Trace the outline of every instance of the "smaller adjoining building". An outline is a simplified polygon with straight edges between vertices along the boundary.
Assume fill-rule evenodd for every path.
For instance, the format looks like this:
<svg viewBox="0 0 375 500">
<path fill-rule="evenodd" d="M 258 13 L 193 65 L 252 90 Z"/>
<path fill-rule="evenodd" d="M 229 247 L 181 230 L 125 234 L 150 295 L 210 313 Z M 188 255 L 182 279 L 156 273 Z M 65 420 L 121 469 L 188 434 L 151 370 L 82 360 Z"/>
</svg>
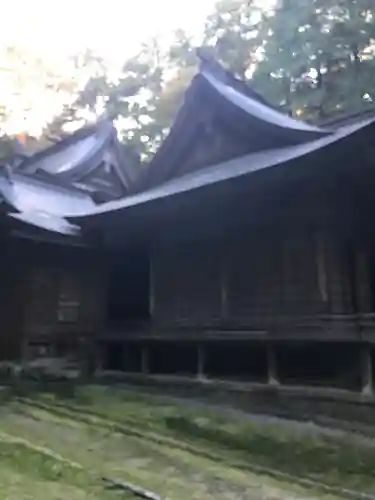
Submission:
<svg viewBox="0 0 375 500">
<path fill-rule="evenodd" d="M 84 128 L 60 142 L 32 156 L 0 170 L 0 185 L 1 262 L 2 274 L 0 307 L 3 324 L 3 333 L 0 339 L 0 359 L 28 359 L 44 353 L 50 356 L 67 355 L 82 356 L 81 346 L 93 344 L 94 336 L 104 325 L 108 270 L 108 257 L 100 247 L 82 239 L 79 225 L 69 223 L 66 217 L 94 208 L 98 203 L 122 197 L 130 191 L 136 173 L 134 157 L 126 154 L 117 139 L 115 129 L 109 121 L 101 121 L 96 125 Z"/>
</svg>

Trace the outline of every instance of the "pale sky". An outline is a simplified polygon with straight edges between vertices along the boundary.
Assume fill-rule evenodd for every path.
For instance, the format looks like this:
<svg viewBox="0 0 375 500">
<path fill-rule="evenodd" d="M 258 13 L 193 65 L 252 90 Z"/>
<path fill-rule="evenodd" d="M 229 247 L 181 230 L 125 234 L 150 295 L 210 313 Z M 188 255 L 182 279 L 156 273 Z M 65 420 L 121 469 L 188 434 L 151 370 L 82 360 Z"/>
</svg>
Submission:
<svg viewBox="0 0 375 500">
<path fill-rule="evenodd" d="M 6 2 L 5 19 L 0 30 L 0 105 L 4 103 L 11 109 L 11 116 L 7 122 L 7 132 L 12 134 L 25 131 L 38 134 L 46 120 L 59 113 L 64 97 L 58 98 L 53 90 L 45 90 L 45 70 L 42 69 L 39 76 L 35 77 L 35 70 L 26 64 L 28 59 L 40 58 L 45 66 L 55 72 L 69 78 L 71 72 L 69 56 L 89 48 L 106 59 L 108 65 L 114 67 L 123 62 L 137 51 L 141 43 L 153 36 L 167 37 L 180 27 L 190 33 L 199 35 L 206 17 L 212 10 L 216 0 L 62 0 L 14 0 Z M 23 58 L 18 61 L 16 71 L 9 71 L 7 67 L 13 67 L 13 59 L 10 65 L 6 48 L 14 45 L 22 50 Z M 27 89 L 23 84 L 27 81 Z"/>
<path fill-rule="evenodd" d="M 50 74 L 58 74 L 58 81 L 72 81 L 74 77 L 72 69 L 70 56 L 89 49 L 106 60 L 107 67 L 114 69 L 125 62 L 127 58 L 136 53 L 141 43 L 155 36 L 168 40 L 175 30 L 184 29 L 191 35 L 200 35 L 207 15 L 214 10 L 215 0 L 5 0 L 0 1 L 7 5 L 3 12 L 5 17 L 0 30 L 0 109 L 4 104 L 11 111 L 5 127 L 0 128 L 0 132 L 6 131 L 11 134 L 25 132 L 38 135 L 46 122 L 61 112 L 62 107 L 70 92 L 57 94 L 55 89 L 50 86 Z M 9 56 L 8 47 L 18 47 L 21 56 L 17 58 L 17 68 L 14 70 L 14 56 Z M 278 0 L 257 0 L 262 7 L 273 5 Z M 27 63 L 34 60 L 34 65 Z"/>
<path fill-rule="evenodd" d="M 86 0 L 15 0 L 6 2 L 6 19 L 0 31 L 0 44 L 10 40 L 23 41 L 42 53 L 59 57 L 87 47 L 95 49 L 103 55 L 117 59 L 133 53 L 142 41 L 155 34 L 166 34 L 178 28 L 183 28 L 189 31 L 200 31 L 204 19 L 213 7 L 215 0 Z"/>
</svg>

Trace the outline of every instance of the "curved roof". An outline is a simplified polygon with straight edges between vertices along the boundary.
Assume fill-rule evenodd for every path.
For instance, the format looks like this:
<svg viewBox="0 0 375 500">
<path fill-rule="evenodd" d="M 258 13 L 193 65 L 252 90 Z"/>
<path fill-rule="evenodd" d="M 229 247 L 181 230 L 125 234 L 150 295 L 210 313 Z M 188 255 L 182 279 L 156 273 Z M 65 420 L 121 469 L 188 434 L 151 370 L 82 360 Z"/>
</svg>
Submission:
<svg viewBox="0 0 375 500">
<path fill-rule="evenodd" d="M 79 172 L 83 174 L 89 163 L 98 151 L 102 148 L 113 132 L 113 124 L 107 121 L 102 121 L 101 123 L 85 127 L 45 149 L 38 152 L 24 160 L 18 168 L 22 171 L 31 174 L 41 170 L 51 174 L 68 174 L 71 176 Z"/>
<path fill-rule="evenodd" d="M 263 150 L 304 143 L 333 133 L 330 129 L 311 125 L 288 116 L 276 107 L 271 105 L 243 82 L 237 79 L 215 61 L 205 59 L 202 63 L 199 73 L 195 76 L 185 94 L 185 100 L 178 112 L 168 135 L 145 170 L 139 190 L 147 189 L 182 175 L 184 162 L 190 165 L 186 170 L 199 170 L 200 166 L 193 167 L 189 160 L 197 149 L 202 133 L 202 124 L 207 120 L 228 143 L 238 144 L 227 153 L 223 153 L 221 158 L 215 157 L 212 162 L 208 153 L 207 162 L 211 164 Z"/>
<path fill-rule="evenodd" d="M 0 192 L 5 202 L 10 208 L 9 216 L 13 218 L 40 228 L 66 235 L 78 235 L 80 232 L 79 227 L 68 222 L 64 216 L 81 213 L 84 210 L 92 210 L 95 205 L 91 198 L 87 194 L 76 189 L 62 186 L 28 175 L 17 173 L 9 173 L 4 169 L 0 171 Z"/>
<path fill-rule="evenodd" d="M 94 126 L 82 129 L 68 138 L 25 160 L 20 167 L 21 173 L 0 172 L 0 192 L 13 212 L 10 216 L 23 222 L 51 231 L 66 235 L 78 235 L 79 225 L 88 219 L 124 211 L 130 208 L 238 178 L 287 163 L 326 148 L 360 132 L 375 123 L 375 114 L 355 123 L 351 120 L 337 123 L 329 129 L 311 125 L 293 119 L 267 103 L 264 99 L 214 62 L 205 61 L 186 93 L 185 101 L 178 114 L 169 134 L 145 172 L 144 182 L 138 193 L 99 205 L 95 204 L 87 193 L 69 186 L 72 180 L 80 179 L 98 165 L 103 159 L 109 142 L 118 140 L 112 123 L 103 121 Z M 208 163 L 182 175 L 181 165 L 188 154 L 199 146 L 209 150 L 215 146 L 202 141 L 200 124 L 208 115 L 214 127 L 218 120 L 223 127 L 214 130 L 215 140 L 237 144 L 238 137 L 242 147 L 228 151 L 231 156 L 215 161 L 213 166 Z M 43 179 L 37 177 L 38 172 L 43 172 Z M 295 166 L 303 169 L 303 161 Z M 223 129 L 228 136 L 223 135 Z"/>
<path fill-rule="evenodd" d="M 10 180 L 4 173 L 0 173 L 0 191 L 8 204 L 20 212 L 26 212 L 32 210 L 43 210 L 53 215 L 59 216 L 70 215 L 82 212 L 82 210 L 92 210 L 95 205 L 90 196 L 73 188 L 72 189 L 48 183 L 33 177 L 16 173 L 12 174 Z"/>
<path fill-rule="evenodd" d="M 125 149 L 119 142 L 116 129 L 110 120 L 102 120 L 95 124 L 82 128 L 55 144 L 23 160 L 17 167 L 19 171 L 32 175 L 41 172 L 52 176 L 56 179 L 66 181 L 72 184 L 81 183 L 87 190 L 91 187 L 90 183 L 97 174 L 101 177 L 102 166 L 108 162 L 108 157 L 113 158 L 110 162 L 114 173 L 110 175 L 114 186 L 107 188 L 112 198 L 118 197 L 120 193 L 124 194 L 130 190 L 137 177 L 137 160 L 132 152 Z M 100 186 L 95 188 L 100 190 Z"/>
<path fill-rule="evenodd" d="M 274 167 L 302 157 L 335 144 L 369 127 L 375 123 L 375 117 L 361 122 L 343 127 L 333 133 L 306 143 L 276 149 L 272 149 L 249 154 L 233 160 L 209 167 L 200 170 L 170 181 L 144 192 L 118 200 L 112 201 L 85 211 L 68 218 L 73 221 L 82 221 L 87 217 L 109 214 L 116 211 L 122 211 L 135 206 L 151 202 L 160 199 L 176 195 L 233 179 L 250 175 L 256 172 Z"/>
<path fill-rule="evenodd" d="M 202 75 L 220 95 L 242 110 L 256 119 L 261 120 L 272 125 L 293 131 L 304 131 L 315 135 L 326 135 L 329 131 L 319 127 L 314 126 L 286 115 L 272 107 L 247 96 L 231 86 L 222 82 L 210 74 L 204 71 Z"/>
</svg>

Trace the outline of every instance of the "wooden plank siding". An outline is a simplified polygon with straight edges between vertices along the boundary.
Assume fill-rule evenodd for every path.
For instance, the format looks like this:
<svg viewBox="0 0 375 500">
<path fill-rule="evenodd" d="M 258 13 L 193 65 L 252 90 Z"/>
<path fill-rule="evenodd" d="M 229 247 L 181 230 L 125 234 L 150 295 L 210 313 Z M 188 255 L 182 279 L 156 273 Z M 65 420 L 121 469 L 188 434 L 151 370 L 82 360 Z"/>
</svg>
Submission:
<svg viewBox="0 0 375 500">
<path fill-rule="evenodd" d="M 13 360 L 18 358 L 21 354 L 23 333 L 23 307 L 25 300 L 24 288 L 25 278 L 23 265 L 19 262 L 12 265 L 11 253 L 6 242 L 1 240 L 1 252 L 0 267 L 1 271 L 0 290 L 0 316 L 1 320 L 0 341 L 0 360 Z"/>
<path fill-rule="evenodd" d="M 0 288 L 0 316 L 3 323 L 0 338 L 0 358 L 5 359 L 19 358 L 24 352 L 25 345 L 30 344 L 56 345 L 61 344 L 76 344 L 81 337 L 90 338 L 101 328 L 105 320 L 106 304 L 106 284 L 107 270 L 101 259 L 81 250 L 38 244 L 33 244 L 17 241 L 10 244 L 5 258 L 1 260 L 2 276 Z"/>
<path fill-rule="evenodd" d="M 256 232 L 253 236 L 250 234 L 237 238 L 226 245 L 227 252 L 226 257 L 227 272 L 228 318 L 231 324 L 236 326 L 268 329 L 275 321 L 282 311 L 282 282 L 283 278 L 282 255 L 282 240 L 266 233 L 260 234 Z"/>
<path fill-rule="evenodd" d="M 352 247 L 338 235 L 328 231 L 318 231 L 314 228 L 292 227 L 271 231 L 267 228 L 242 233 L 233 238 L 218 240 L 196 241 L 192 244 L 176 243 L 158 247 L 152 254 L 153 308 L 153 331 L 164 334 L 178 334 L 185 328 L 204 334 L 210 331 L 225 332 L 229 336 L 239 331 L 250 336 L 259 333 L 277 339 L 342 340 L 359 340 L 363 329 L 362 323 L 367 322 L 367 331 L 372 331 L 374 325 L 366 255 L 356 244 Z"/>
<path fill-rule="evenodd" d="M 195 241 L 194 245 L 173 245 L 166 247 L 159 248 L 152 254 L 153 302 L 153 319 L 155 326 L 160 327 L 178 326 L 185 327 L 193 326 L 210 327 L 219 325 L 221 318 L 221 280 L 220 249 L 214 242 L 203 244 Z"/>
<path fill-rule="evenodd" d="M 85 335 L 94 333 L 104 320 L 105 298 L 103 285 L 105 282 L 97 269 L 88 270 L 84 268 L 80 270 L 61 267 L 31 267 L 28 271 L 28 278 L 26 286 L 26 298 L 24 306 L 24 319 L 23 330 L 26 338 L 35 340 L 62 335 L 73 336 Z"/>
</svg>

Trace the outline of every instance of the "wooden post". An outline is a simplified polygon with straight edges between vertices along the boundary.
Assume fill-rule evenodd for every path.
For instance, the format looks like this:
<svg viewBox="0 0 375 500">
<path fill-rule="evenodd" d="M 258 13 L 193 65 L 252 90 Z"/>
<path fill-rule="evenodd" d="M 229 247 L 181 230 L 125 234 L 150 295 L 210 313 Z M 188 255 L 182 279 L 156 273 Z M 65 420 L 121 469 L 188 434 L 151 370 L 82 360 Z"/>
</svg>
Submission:
<svg viewBox="0 0 375 500">
<path fill-rule="evenodd" d="M 95 372 L 102 371 L 104 367 L 103 356 L 104 356 L 103 349 L 102 347 L 96 344 L 95 349 Z"/>
<path fill-rule="evenodd" d="M 197 378 L 201 380 L 205 380 L 205 375 L 204 371 L 205 367 L 205 352 L 204 347 L 202 344 L 198 344 L 197 349 Z"/>
<path fill-rule="evenodd" d="M 155 283 L 155 277 L 154 273 L 153 262 L 151 254 L 150 253 L 149 266 L 149 310 L 150 318 L 152 319 L 154 314 L 155 306 L 155 289 L 154 291 Z"/>
<path fill-rule="evenodd" d="M 228 300 L 227 279 L 227 274 L 225 270 L 222 270 L 221 275 L 221 313 L 222 319 L 227 319 L 228 315 Z"/>
<path fill-rule="evenodd" d="M 228 272 L 227 265 L 228 263 L 226 247 L 224 243 L 224 248 L 221 256 L 220 263 L 221 263 L 220 276 L 221 298 L 220 296 L 221 302 L 221 319 L 226 320 L 228 317 Z"/>
<path fill-rule="evenodd" d="M 23 339 L 21 343 L 20 354 L 21 366 L 24 368 L 27 364 L 29 360 L 30 356 L 30 352 L 29 343 L 27 339 Z"/>
<path fill-rule="evenodd" d="M 369 314 L 373 313 L 372 294 L 371 290 L 370 277 L 371 273 L 368 253 L 365 248 L 358 248 L 356 252 L 356 271 L 355 269 L 356 277 L 356 295 L 358 299 L 358 312 L 364 314 Z"/>
<path fill-rule="evenodd" d="M 363 395 L 368 396 L 373 396 L 373 387 L 372 366 L 371 349 L 369 344 L 364 344 L 366 345 L 361 346 L 361 374 L 362 386 L 361 391 Z"/>
<path fill-rule="evenodd" d="M 277 360 L 275 346 L 272 344 L 270 342 L 267 346 L 267 364 L 268 380 L 268 384 L 273 386 L 277 386 L 280 384 L 277 373 Z"/>
<path fill-rule="evenodd" d="M 141 364 L 141 368 L 142 374 L 146 375 L 150 373 L 149 366 L 149 349 L 147 345 L 143 345 L 142 347 Z"/>
<path fill-rule="evenodd" d="M 321 234 L 315 233 L 314 235 L 316 256 L 318 279 L 318 285 L 321 298 L 323 302 L 328 302 L 328 282 L 326 262 L 325 247 L 325 242 L 323 237 Z"/>
</svg>

